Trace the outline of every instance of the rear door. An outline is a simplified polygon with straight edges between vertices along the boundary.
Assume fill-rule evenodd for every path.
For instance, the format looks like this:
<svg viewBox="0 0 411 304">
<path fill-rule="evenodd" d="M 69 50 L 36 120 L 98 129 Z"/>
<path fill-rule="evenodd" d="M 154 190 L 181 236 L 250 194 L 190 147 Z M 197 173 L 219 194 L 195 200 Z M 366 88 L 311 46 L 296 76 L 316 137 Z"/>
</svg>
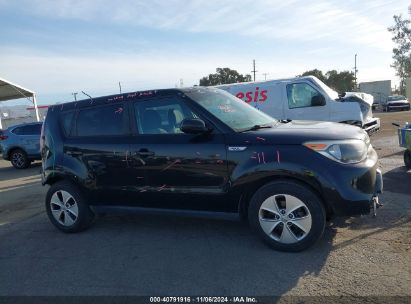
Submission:
<svg viewBox="0 0 411 304">
<path fill-rule="evenodd" d="M 41 124 L 32 124 L 23 126 L 13 129 L 12 132 L 13 134 L 17 135 L 18 145 L 23 148 L 29 157 L 35 158 L 39 158 L 40 154 L 40 142 Z"/>
<path fill-rule="evenodd" d="M 130 186 L 135 186 L 137 182 L 130 177 L 131 164 L 129 160 L 130 138 L 130 132 L 127 102 L 119 103 L 81 108 L 76 112 L 73 126 L 69 129 L 68 134 L 63 146 L 65 166 L 69 168 L 76 168 L 76 173 L 82 175 L 78 177 L 82 180 L 84 186 L 89 190 L 95 203 L 100 204 L 124 204 L 127 200 L 127 195 Z M 61 121 L 64 125 L 69 119 L 62 118 Z"/>
<path fill-rule="evenodd" d="M 183 119 L 200 118 L 180 96 L 172 95 L 142 100 L 135 100 L 132 105 L 132 111 L 137 133 L 135 143 L 131 144 L 131 149 L 134 161 L 143 165 L 145 170 L 147 201 L 143 202 L 146 207 L 179 208 L 198 210 L 219 210 L 224 209 L 223 199 L 226 193 L 227 177 L 226 150 L 224 136 L 216 130 L 206 135 L 199 135 L 185 134 L 179 129 Z"/>
</svg>

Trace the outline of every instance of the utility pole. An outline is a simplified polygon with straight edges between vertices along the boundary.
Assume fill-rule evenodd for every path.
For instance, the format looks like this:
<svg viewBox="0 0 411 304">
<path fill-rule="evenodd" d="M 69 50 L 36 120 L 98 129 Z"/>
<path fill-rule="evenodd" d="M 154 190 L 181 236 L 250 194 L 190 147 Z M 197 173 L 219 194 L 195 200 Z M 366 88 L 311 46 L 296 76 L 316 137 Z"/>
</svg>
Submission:
<svg viewBox="0 0 411 304">
<path fill-rule="evenodd" d="M 269 73 L 263 73 L 264 77 L 264 80 L 266 80 L 266 78 Z"/>
<path fill-rule="evenodd" d="M 74 96 L 74 100 L 77 101 L 76 97 L 78 93 L 76 92 L 72 92 L 74 93 L 70 93 Z"/>
<path fill-rule="evenodd" d="M 255 83 L 256 74 L 257 70 L 256 72 L 255 62 L 255 58 L 253 61 L 253 70 L 251 71 L 253 74 L 253 80 Z"/>
<path fill-rule="evenodd" d="M 183 79 L 180 79 L 180 87 L 183 87 L 184 86 Z"/>
<path fill-rule="evenodd" d="M 122 93 L 121 83 L 119 82 L 118 82 L 120 94 Z"/>
<path fill-rule="evenodd" d="M 357 54 L 355 54 L 355 62 L 354 73 L 355 89 L 356 91 L 357 89 L 357 71 L 358 73 L 357 64 Z"/>
</svg>

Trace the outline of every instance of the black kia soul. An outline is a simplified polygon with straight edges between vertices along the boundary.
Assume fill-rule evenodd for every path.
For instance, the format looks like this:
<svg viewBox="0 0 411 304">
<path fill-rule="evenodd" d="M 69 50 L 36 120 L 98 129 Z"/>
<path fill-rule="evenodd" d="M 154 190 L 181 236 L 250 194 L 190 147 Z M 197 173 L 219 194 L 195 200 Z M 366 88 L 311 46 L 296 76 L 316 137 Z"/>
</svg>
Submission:
<svg viewBox="0 0 411 304">
<path fill-rule="evenodd" d="M 336 123 L 300 121 L 277 121 L 224 91 L 208 88 L 189 88 L 139 92 L 109 96 L 56 105 L 49 108 L 42 135 L 42 183 L 51 185 L 46 198 L 46 209 L 51 222 L 63 232 L 77 232 L 89 227 L 98 211 L 114 208 L 154 209 L 184 213 L 193 212 L 237 213 L 247 220 L 264 241 L 277 250 L 300 251 L 315 243 L 323 234 L 327 217 L 369 213 L 374 199 L 382 189 L 382 176 L 377 167 L 377 155 L 370 143 L 368 135 L 360 128 Z"/>
</svg>

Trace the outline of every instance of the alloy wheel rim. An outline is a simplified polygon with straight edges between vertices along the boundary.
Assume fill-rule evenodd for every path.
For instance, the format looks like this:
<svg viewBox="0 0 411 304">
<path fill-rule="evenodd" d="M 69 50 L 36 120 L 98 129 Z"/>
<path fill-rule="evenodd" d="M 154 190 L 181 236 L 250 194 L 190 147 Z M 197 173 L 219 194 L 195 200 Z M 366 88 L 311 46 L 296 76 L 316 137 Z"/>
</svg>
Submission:
<svg viewBox="0 0 411 304">
<path fill-rule="evenodd" d="M 78 217 L 78 207 L 77 203 L 72 195 L 66 191 L 60 190 L 54 193 L 51 198 L 50 202 L 51 212 L 55 220 L 60 224 L 67 227 L 73 225 L 77 221 Z"/>
<path fill-rule="evenodd" d="M 291 244 L 299 242 L 309 234 L 312 226 L 312 217 L 306 204 L 296 197 L 288 194 L 278 194 L 268 197 L 262 204 L 259 211 L 259 222 L 262 229 L 271 239 L 284 244 Z"/>
<path fill-rule="evenodd" d="M 20 152 L 16 153 L 13 153 L 12 158 L 12 162 L 15 166 L 19 167 L 19 168 L 24 166 L 24 157 L 22 153 Z"/>
</svg>

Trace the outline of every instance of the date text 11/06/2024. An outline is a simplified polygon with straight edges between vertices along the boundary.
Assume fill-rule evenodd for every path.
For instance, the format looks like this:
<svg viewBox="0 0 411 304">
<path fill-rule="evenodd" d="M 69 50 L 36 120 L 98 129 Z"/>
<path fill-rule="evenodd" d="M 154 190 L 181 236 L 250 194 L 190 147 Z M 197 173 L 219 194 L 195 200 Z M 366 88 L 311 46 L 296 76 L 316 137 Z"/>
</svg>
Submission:
<svg viewBox="0 0 411 304">
<path fill-rule="evenodd" d="M 256 303 L 258 302 L 256 298 L 252 297 L 235 296 L 233 297 L 214 297 L 210 296 L 206 297 L 179 297 L 171 296 L 169 297 L 150 297 L 150 303 Z"/>
</svg>

